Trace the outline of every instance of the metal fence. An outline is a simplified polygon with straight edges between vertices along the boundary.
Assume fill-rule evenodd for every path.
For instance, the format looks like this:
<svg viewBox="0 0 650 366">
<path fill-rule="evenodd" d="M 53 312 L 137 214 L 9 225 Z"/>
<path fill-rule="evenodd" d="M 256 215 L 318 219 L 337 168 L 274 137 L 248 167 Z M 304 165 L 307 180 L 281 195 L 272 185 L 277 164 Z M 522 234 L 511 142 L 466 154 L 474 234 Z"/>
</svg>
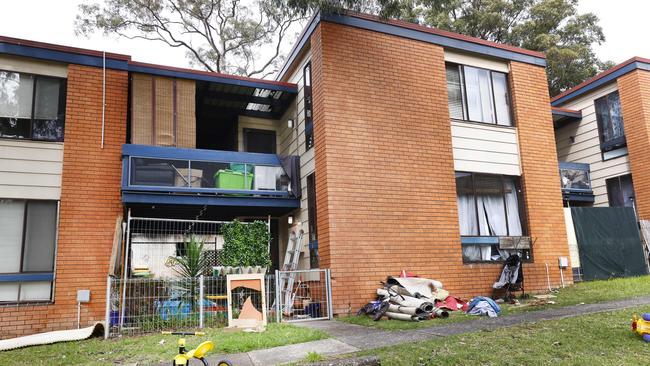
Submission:
<svg viewBox="0 0 650 366">
<path fill-rule="evenodd" d="M 140 334 L 165 330 L 189 329 L 226 326 L 228 321 L 227 287 L 226 276 L 211 277 L 203 276 L 196 278 L 155 279 L 151 278 L 129 278 L 125 280 L 109 277 L 107 287 L 106 323 L 109 324 L 107 336 L 114 336 L 120 334 Z M 265 275 L 265 289 L 268 319 L 276 319 L 275 290 L 275 275 Z M 238 289 L 238 293 L 233 293 L 233 308 L 238 308 L 248 296 L 256 297 L 252 290 Z"/>
<path fill-rule="evenodd" d="M 178 330 L 228 326 L 227 276 L 208 277 L 202 276 L 198 278 L 133 278 L 121 279 L 108 277 L 107 286 L 106 323 L 108 324 L 106 336 L 129 335 L 142 334 L 164 330 Z M 288 321 L 326 319 L 331 317 L 331 294 L 329 270 L 307 270 L 288 272 L 277 272 L 265 276 L 265 303 L 267 307 L 267 320 L 272 321 Z M 234 310 L 240 309 L 246 299 L 250 296 L 257 308 L 262 303 L 257 292 L 239 287 L 232 295 L 232 306 Z M 295 276 L 296 281 L 290 290 L 285 287 L 284 294 L 275 290 L 288 276 Z M 283 294 L 292 299 L 292 312 L 286 312 L 287 307 Z"/>
<path fill-rule="evenodd" d="M 310 320 L 331 319 L 332 315 L 331 290 L 331 278 L 329 269 L 313 269 L 311 270 L 281 271 L 276 271 L 277 282 L 275 287 L 277 288 L 275 301 L 278 305 L 276 315 L 278 321 L 292 322 Z"/>
<path fill-rule="evenodd" d="M 220 266 L 219 254 L 223 245 L 223 237 L 221 233 L 222 226 L 228 222 L 222 221 L 188 220 L 153 218 L 129 217 L 127 228 L 128 252 L 130 256 L 125 264 L 130 271 L 131 276 L 141 275 L 145 277 L 166 278 L 177 276 L 169 259 L 183 255 L 187 244 L 191 238 L 203 244 L 203 250 L 210 259 L 210 263 L 214 266 Z"/>
</svg>

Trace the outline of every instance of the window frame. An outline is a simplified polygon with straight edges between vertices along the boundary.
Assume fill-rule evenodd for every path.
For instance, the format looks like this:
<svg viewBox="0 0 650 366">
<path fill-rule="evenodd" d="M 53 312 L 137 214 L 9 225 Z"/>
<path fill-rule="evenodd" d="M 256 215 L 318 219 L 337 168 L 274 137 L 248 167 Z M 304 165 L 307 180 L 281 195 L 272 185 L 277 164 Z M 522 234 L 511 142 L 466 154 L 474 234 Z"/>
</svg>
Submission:
<svg viewBox="0 0 650 366">
<path fill-rule="evenodd" d="M 489 246 L 499 245 L 499 238 L 504 237 L 529 237 L 528 219 L 523 200 L 524 196 L 521 179 L 523 177 L 499 174 L 459 171 L 455 171 L 455 173 L 469 174 L 471 179 L 472 195 L 474 199 L 474 212 L 477 222 L 479 222 L 478 203 L 476 192 L 476 176 L 499 177 L 501 183 L 500 188 L 500 192 L 503 202 L 506 227 L 508 232 L 506 236 L 486 235 L 460 235 L 461 243 L 461 253 L 463 264 L 485 264 L 494 263 L 499 264 L 504 262 L 504 259 L 496 260 L 488 260 L 467 261 L 462 254 L 462 248 L 466 246 L 480 245 Z M 514 189 L 516 189 L 517 203 L 522 234 L 517 236 L 511 236 L 509 230 L 507 206 L 505 191 L 505 177 L 513 178 Z M 533 262 L 532 238 L 530 249 L 519 249 L 523 252 L 527 252 L 527 257 L 521 257 L 522 261 L 529 262 Z M 479 241 L 484 241 L 484 243 L 468 243 L 472 239 Z M 493 241 L 496 243 L 487 243 Z M 467 241 L 463 242 L 466 237 Z M 458 192 L 456 196 L 458 200 Z"/>
<path fill-rule="evenodd" d="M 612 177 L 605 179 L 606 191 L 607 191 L 608 205 L 610 207 L 632 207 L 636 212 L 636 193 L 634 189 L 634 183 L 633 178 L 631 173 L 621 175 Z M 612 205 L 613 200 L 612 199 L 612 194 L 609 182 L 616 181 L 620 192 L 623 192 L 622 178 L 629 177 L 631 186 L 632 186 L 632 191 L 634 194 L 631 199 L 632 203 L 632 206 L 618 205 Z M 623 197 L 623 203 L 625 200 Z"/>
<path fill-rule="evenodd" d="M 610 110 L 611 110 L 609 97 L 615 93 L 618 97 L 619 109 L 621 108 L 620 103 L 620 95 L 617 89 L 614 91 L 609 93 L 598 98 L 594 99 L 594 112 L 596 117 L 599 139 L 599 144 L 603 161 L 626 155 L 627 153 L 606 159 L 605 158 L 604 153 L 627 147 L 627 143 L 626 139 L 624 117 L 621 110 L 621 119 L 623 127 L 623 135 L 615 138 L 608 141 L 604 141 L 603 123 L 598 112 L 597 104 L 603 100 L 607 105 L 607 109 L 610 122 L 610 127 L 612 126 L 611 119 L 612 121 Z"/>
<path fill-rule="evenodd" d="M 453 62 L 445 62 L 445 71 L 448 66 L 454 66 L 458 69 L 461 92 L 462 112 L 463 118 L 459 119 L 450 115 L 450 119 L 460 121 L 490 125 L 508 128 L 516 127 L 516 122 L 514 116 L 512 105 L 512 92 L 508 73 L 503 72 L 486 68 L 479 67 L 471 65 L 466 65 Z M 481 70 L 485 70 L 489 72 L 490 78 L 490 96 L 493 112 L 494 122 L 479 121 L 470 119 L 469 114 L 467 91 L 467 79 L 465 75 L 465 67 L 469 67 Z M 499 124 L 497 113 L 496 102 L 494 87 L 494 81 L 493 74 L 495 73 L 501 74 L 505 76 L 506 86 L 507 92 L 508 114 L 510 121 L 510 125 Z M 448 101 L 448 108 L 449 106 L 449 99 Z"/>
<path fill-rule="evenodd" d="M 18 137 L 0 136 L 0 139 L 16 140 L 21 141 L 59 142 L 64 142 L 65 138 L 65 129 L 67 100 L 67 78 L 63 77 L 30 73 L 26 72 L 12 70 L 0 69 L 0 72 L 5 72 L 31 76 L 33 79 L 33 87 L 31 101 L 29 124 L 29 137 L 22 138 Z M 54 79 L 59 81 L 59 96 L 58 107 L 62 108 L 63 114 L 62 112 L 63 135 L 61 140 L 50 140 L 34 138 L 33 136 L 35 117 L 34 119 L 37 86 L 38 82 L 38 79 Z"/>
<path fill-rule="evenodd" d="M 305 151 L 307 151 L 314 147 L 315 143 L 314 139 L 313 122 L 313 101 L 312 84 L 313 84 L 311 68 L 311 62 L 307 62 L 303 68 L 303 91 L 304 115 L 305 123 L 304 127 L 305 145 Z M 309 73 L 309 85 L 307 85 L 307 73 Z"/>
<path fill-rule="evenodd" d="M 310 254 L 310 268 L 313 269 L 319 268 L 320 263 L 318 251 L 317 210 L 316 187 L 315 172 L 313 172 L 306 177 L 307 199 L 308 226 L 309 232 L 308 242 Z M 313 266 L 315 262 L 317 266 Z M 313 234 L 313 240 L 311 239 Z"/>
<path fill-rule="evenodd" d="M 8 199 L 6 200 L 24 202 L 23 219 L 21 238 L 20 269 L 18 272 L 4 273 L 0 273 L 0 284 L 5 283 L 16 283 L 18 286 L 18 295 L 16 301 L 0 301 L 0 306 L 15 305 L 49 304 L 54 303 L 54 297 L 56 277 L 56 261 L 58 249 L 58 236 L 60 213 L 60 201 L 56 200 L 22 199 Z M 29 202 L 50 202 L 56 204 L 55 216 L 54 245 L 52 261 L 52 271 L 27 271 L 23 270 L 24 266 L 27 230 L 27 224 Z M 51 282 L 49 299 L 45 300 L 20 300 L 22 285 L 31 282 Z M 26 277 L 31 279 L 24 280 Z"/>
</svg>

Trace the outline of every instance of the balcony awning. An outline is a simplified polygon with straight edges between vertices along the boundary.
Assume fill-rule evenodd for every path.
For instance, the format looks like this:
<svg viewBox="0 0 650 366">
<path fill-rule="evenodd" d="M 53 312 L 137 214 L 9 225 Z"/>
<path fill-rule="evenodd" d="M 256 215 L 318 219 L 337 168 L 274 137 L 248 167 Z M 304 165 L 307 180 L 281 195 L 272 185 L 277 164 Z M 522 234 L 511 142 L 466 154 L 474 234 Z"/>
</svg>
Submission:
<svg viewBox="0 0 650 366">
<path fill-rule="evenodd" d="M 555 129 L 561 127 L 568 123 L 579 121 L 582 119 L 582 111 L 578 110 L 574 110 L 565 108 L 556 107 L 552 107 L 552 116 Z"/>
<path fill-rule="evenodd" d="M 270 119 L 279 119 L 288 109 L 296 94 L 295 90 L 277 89 L 273 89 L 264 87 L 246 86 L 204 81 L 196 81 L 196 99 L 206 109 L 235 114 Z"/>
</svg>

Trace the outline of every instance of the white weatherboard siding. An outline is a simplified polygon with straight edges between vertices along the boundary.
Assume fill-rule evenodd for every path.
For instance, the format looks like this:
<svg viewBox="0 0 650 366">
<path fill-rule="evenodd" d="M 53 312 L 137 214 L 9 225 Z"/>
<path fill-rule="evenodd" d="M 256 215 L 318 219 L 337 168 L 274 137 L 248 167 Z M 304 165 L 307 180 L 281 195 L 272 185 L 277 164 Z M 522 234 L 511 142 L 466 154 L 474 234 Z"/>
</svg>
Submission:
<svg viewBox="0 0 650 366">
<path fill-rule="evenodd" d="M 582 111 L 582 121 L 570 123 L 556 130 L 556 142 L 559 161 L 590 164 L 592 188 L 595 196 L 594 206 L 608 206 L 607 190 L 605 181 L 610 178 L 630 173 L 629 161 L 627 155 L 603 161 L 601 153 L 598 129 L 594 104 L 594 100 L 617 90 L 617 84 L 613 82 L 560 107 Z M 625 127 L 625 116 L 623 116 L 624 123 Z M 573 136 L 574 142 L 570 141 Z"/>
<path fill-rule="evenodd" d="M 0 55 L 0 70 L 8 71 L 21 72 L 38 75 L 42 75 L 66 78 L 67 76 L 67 65 L 48 61 L 49 62 L 40 61 L 35 59 L 6 55 Z"/>
<path fill-rule="evenodd" d="M 509 72 L 509 63 L 498 59 L 492 59 L 484 57 L 479 57 L 470 54 L 451 51 L 449 50 L 445 50 L 444 58 L 446 62 L 451 62 L 453 63 L 471 66 L 507 73 Z"/>
<path fill-rule="evenodd" d="M 58 143 L 0 139 L 0 198 L 60 200 L 61 180 L 63 158 L 63 143 Z"/>
<path fill-rule="evenodd" d="M 453 120 L 451 121 L 452 143 L 455 170 L 460 171 L 517 176 L 521 176 L 520 160 L 516 128 Z"/>
<path fill-rule="evenodd" d="M 280 219 L 280 261 L 284 260 L 289 232 L 294 231 L 304 230 L 305 234 L 303 239 L 302 256 L 298 268 L 303 269 L 310 269 L 308 243 L 309 228 L 308 221 L 307 190 L 307 176 L 314 172 L 315 168 L 314 149 L 306 150 L 305 138 L 304 89 L 303 70 L 305 65 L 310 61 L 311 55 L 309 50 L 299 62 L 287 82 L 294 83 L 298 85 L 298 93 L 292 105 L 282 118 L 278 128 L 278 134 L 279 154 L 286 155 L 300 155 L 301 190 L 302 188 L 301 207 L 292 213 L 294 217 L 294 225 L 288 225 L 286 216 Z M 294 128 L 289 128 L 287 124 L 288 119 L 294 119 Z"/>
</svg>

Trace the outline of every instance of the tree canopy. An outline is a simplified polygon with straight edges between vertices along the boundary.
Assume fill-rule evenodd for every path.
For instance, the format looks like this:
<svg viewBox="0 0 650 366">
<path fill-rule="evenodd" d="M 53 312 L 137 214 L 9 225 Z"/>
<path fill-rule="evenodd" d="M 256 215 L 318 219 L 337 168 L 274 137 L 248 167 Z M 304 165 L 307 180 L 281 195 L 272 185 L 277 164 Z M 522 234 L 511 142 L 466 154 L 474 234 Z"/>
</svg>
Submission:
<svg viewBox="0 0 650 366">
<path fill-rule="evenodd" d="M 329 9 L 348 9 L 370 11 L 385 17 L 400 19 L 487 40 L 511 45 L 545 53 L 547 60 L 547 71 L 551 96 L 555 95 L 612 66 L 612 62 L 603 62 L 596 56 L 593 46 L 604 42 L 605 38 L 597 16 L 592 13 L 580 14 L 577 9 L 578 0 L 377 0 L 376 2 L 364 0 L 288 0 L 290 6 L 303 12 L 308 12 L 320 8 Z"/>
<path fill-rule="evenodd" d="M 191 63 L 207 70 L 256 77 L 272 76 L 284 61 L 285 48 L 296 39 L 294 29 L 314 11 L 332 12 L 344 10 L 359 11 L 412 22 L 545 53 L 550 93 L 555 95 L 612 66 L 612 62 L 603 62 L 595 54 L 594 45 L 603 43 L 605 38 L 597 16 L 591 13 L 580 14 L 577 9 L 578 0 L 103 0 L 103 4 L 81 4 L 75 30 L 82 35 L 97 31 L 129 38 L 138 38 L 163 42 L 173 47 L 185 48 Z"/>
<path fill-rule="evenodd" d="M 162 42 L 172 47 L 185 49 L 191 63 L 206 70 L 262 78 L 274 74 L 284 61 L 284 53 L 283 48 L 293 41 L 293 25 L 306 18 L 306 13 L 294 10 L 277 0 L 104 0 L 102 4 L 80 4 L 75 26 L 77 34 L 87 35 L 97 31 L 131 39 L 142 39 Z"/>
</svg>

